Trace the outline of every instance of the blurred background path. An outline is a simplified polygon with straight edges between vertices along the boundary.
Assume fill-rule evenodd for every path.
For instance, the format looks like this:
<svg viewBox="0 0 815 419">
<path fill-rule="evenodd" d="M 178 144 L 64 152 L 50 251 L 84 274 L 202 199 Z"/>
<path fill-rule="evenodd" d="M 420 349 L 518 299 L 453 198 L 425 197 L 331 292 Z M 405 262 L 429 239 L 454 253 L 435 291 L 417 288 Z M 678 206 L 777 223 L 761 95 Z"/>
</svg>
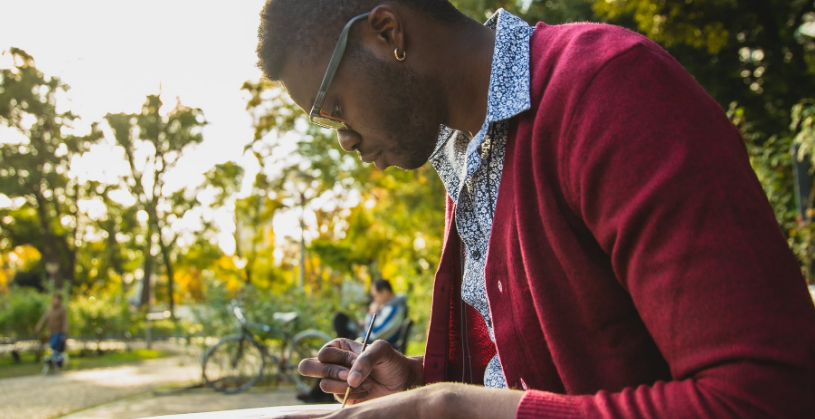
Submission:
<svg viewBox="0 0 815 419">
<path fill-rule="evenodd" d="M 57 375 L 38 375 L 4 379 L 0 380 L 0 419 L 50 419 L 91 407 L 111 402 L 163 387 L 198 382 L 201 373 L 200 366 L 189 357 L 175 356 L 167 358 L 147 361 L 134 365 L 74 372 L 67 372 Z"/>
</svg>

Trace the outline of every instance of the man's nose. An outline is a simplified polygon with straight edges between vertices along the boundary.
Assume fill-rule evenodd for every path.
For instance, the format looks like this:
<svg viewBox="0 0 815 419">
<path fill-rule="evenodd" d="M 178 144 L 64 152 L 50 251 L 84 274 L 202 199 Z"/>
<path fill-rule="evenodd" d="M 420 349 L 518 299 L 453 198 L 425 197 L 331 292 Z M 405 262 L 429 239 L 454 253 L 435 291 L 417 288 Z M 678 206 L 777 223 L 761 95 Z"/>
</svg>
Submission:
<svg viewBox="0 0 815 419">
<path fill-rule="evenodd" d="M 361 140 L 360 136 L 356 133 L 352 131 L 346 130 L 338 130 L 337 132 L 339 143 L 342 149 L 348 152 L 356 150 Z"/>
</svg>

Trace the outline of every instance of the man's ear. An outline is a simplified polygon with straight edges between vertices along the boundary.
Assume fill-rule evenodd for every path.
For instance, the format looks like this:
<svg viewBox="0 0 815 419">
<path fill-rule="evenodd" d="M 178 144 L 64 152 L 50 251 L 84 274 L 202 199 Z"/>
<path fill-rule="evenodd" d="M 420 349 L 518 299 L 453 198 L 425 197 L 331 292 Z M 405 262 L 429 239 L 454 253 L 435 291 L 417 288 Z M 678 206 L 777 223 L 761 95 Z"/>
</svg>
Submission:
<svg viewBox="0 0 815 419">
<path fill-rule="evenodd" d="M 394 50 L 402 53 L 405 49 L 405 40 L 404 27 L 398 13 L 391 7 L 387 5 L 381 5 L 373 9 L 368 18 L 368 22 L 375 35 L 375 39 L 373 41 L 377 47 L 387 51 L 392 55 Z"/>
</svg>

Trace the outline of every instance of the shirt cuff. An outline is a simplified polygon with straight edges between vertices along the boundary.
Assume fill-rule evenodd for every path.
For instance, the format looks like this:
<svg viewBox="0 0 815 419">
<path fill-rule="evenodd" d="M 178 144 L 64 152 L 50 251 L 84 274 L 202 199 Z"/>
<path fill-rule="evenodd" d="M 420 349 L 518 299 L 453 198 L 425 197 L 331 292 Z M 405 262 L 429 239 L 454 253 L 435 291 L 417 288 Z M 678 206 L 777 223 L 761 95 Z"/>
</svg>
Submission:
<svg viewBox="0 0 815 419">
<path fill-rule="evenodd" d="M 520 402 L 516 414 L 516 419 L 538 419 L 542 418 L 553 419 L 574 419 L 582 417 L 580 402 L 573 397 L 547 392 L 531 390 L 525 393 Z"/>
</svg>

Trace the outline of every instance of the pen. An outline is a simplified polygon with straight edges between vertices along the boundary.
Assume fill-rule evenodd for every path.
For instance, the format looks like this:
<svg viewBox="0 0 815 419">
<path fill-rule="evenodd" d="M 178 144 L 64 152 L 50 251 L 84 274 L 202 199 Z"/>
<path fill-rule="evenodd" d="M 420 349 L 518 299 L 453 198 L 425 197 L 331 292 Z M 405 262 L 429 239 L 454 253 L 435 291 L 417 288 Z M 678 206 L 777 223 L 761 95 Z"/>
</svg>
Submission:
<svg viewBox="0 0 815 419">
<path fill-rule="evenodd" d="M 362 350 L 360 353 L 360 356 L 364 352 L 367 346 L 377 314 L 375 312 L 372 316 L 365 338 L 364 338 Z M 341 408 L 344 408 L 347 402 L 347 400 L 350 394 L 351 388 L 350 384 L 346 391 L 342 404 Z"/>
</svg>

